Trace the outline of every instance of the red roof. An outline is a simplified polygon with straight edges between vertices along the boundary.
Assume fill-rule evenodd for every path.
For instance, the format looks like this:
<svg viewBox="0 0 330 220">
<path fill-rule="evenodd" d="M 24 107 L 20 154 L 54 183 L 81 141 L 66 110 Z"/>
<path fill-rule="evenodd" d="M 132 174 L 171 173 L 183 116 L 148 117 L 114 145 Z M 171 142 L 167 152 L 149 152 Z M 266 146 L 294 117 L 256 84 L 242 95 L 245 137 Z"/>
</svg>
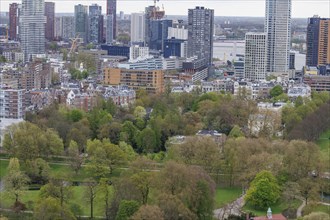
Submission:
<svg viewBox="0 0 330 220">
<path fill-rule="evenodd" d="M 274 220 L 286 220 L 288 219 L 281 214 L 273 214 L 271 219 Z M 255 217 L 252 219 L 257 220 L 270 220 L 266 217 L 268 216 L 262 216 L 260 217 Z"/>
</svg>

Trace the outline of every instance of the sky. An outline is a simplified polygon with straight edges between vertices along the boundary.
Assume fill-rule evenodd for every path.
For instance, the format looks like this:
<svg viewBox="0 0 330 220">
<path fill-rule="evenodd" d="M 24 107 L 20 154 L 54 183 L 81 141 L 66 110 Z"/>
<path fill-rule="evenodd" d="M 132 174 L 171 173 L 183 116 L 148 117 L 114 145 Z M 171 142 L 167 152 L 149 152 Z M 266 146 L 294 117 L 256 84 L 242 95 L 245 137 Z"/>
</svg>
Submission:
<svg viewBox="0 0 330 220">
<path fill-rule="evenodd" d="M 192 0 L 160 0 L 158 4 L 160 7 L 164 6 L 167 15 L 187 15 L 188 8 L 193 8 L 196 6 L 205 6 L 203 7 L 214 9 L 216 16 L 239 16 L 262 17 L 265 15 L 265 0 L 198 0 L 200 1 Z M 304 18 L 311 17 L 314 15 L 318 15 L 322 17 L 330 17 L 330 0 L 292 0 L 292 17 Z M 105 13 L 106 0 L 95 0 L 97 1 L 89 0 L 54 0 L 51 2 L 55 2 L 55 7 L 56 13 L 73 13 L 74 9 L 74 5 L 79 4 L 89 5 L 95 3 L 102 6 L 103 13 Z M 117 14 L 122 10 L 125 14 L 129 14 L 133 12 L 139 12 L 144 11 L 144 8 L 149 5 L 153 5 L 153 0 L 117 0 Z M 10 3 L 15 2 L 20 3 L 20 0 L 15 1 L 13 0 L 0 0 L 0 11 L 8 11 L 9 5 Z"/>
</svg>

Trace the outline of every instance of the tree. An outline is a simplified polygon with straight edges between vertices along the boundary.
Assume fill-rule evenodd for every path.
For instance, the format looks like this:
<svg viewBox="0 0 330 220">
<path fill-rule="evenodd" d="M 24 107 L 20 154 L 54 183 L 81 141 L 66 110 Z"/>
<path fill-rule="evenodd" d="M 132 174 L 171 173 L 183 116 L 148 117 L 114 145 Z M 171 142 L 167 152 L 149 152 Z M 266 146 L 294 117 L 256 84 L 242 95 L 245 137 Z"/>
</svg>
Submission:
<svg viewBox="0 0 330 220">
<path fill-rule="evenodd" d="M 18 124 L 11 126 L 8 131 L 5 135 L 4 142 L 3 146 L 9 153 L 18 158 L 25 163 L 28 160 L 33 160 L 39 157 L 47 157 L 54 154 L 55 155 L 61 154 L 63 150 L 63 143 L 55 131 L 51 129 L 47 129 L 46 131 L 41 130 L 39 127 L 29 122 L 22 122 Z"/>
<path fill-rule="evenodd" d="M 26 161 L 26 172 L 27 174 L 30 178 L 31 182 L 40 184 L 44 184 L 48 181 L 50 170 L 50 168 L 47 162 L 44 160 L 40 158 L 38 158 L 32 161 L 29 161 L 31 160 Z"/>
<path fill-rule="evenodd" d="M 132 175 L 131 178 L 132 183 L 133 183 L 139 192 L 141 196 L 141 203 L 145 206 L 148 202 L 149 195 L 152 181 L 152 174 L 149 172 L 142 171 Z"/>
<path fill-rule="evenodd" d="M 157 203 L 159 207 L 160 207 L 164 214 L 164 219 L 167 220 L 193 220 L 197 219 L 197 216 L 186 207 L 184 203 L 180 200 L 178 196 L 170 195 L 166 194 L 162 194 L 158 197 L 158 201 Z"/>
<path fill-rule="evenodd" d="M 51 197 L 48 197 L 48 198 L 40 200 L 39 201 L 36 205 L 34 209 L 34 219 L 41 220 L 62 219 L 70 220 L 74 220 L 76 219 L 72 212 L 65 206 L 61 206 L 59 200 L 56 199 Z"/>
<path fill-rule="evenodd" d="M 230 132 L 228 136 L 229 137 L 233 138 L 244 137 L 244 134 L 239 127 L 235 125 Z"/>
<path fill-rule="evenodd" d="M 307 205 L 308 203 L 308 201 L 311 200 L 315 199 L 319 197 L 319 187 L 317 183 L 310 178 L 308 177 L 307 177 L 299 180 L 298 185 L 299 183 L 299 189 L 298 187 L 301 196 L 303 197 L 306 203 Z"/>
<path fill-rule="evenodd" d="M 272 97 L 276 97 L 282 94 L 283 93 L 283 89 L 282 86 L 278 85 L 274 86 L 270 91 L 271 98 Z"/>
<path fill-rule="evenodd" d="M 138 146 L 141 150 L 143 152 L 147 153 L 156 152 L 158 151 L 157 146 L 156 137 L 155 133 L 152 129 L 147 127 L 148 128 L 143 129 L 137 136 L 136 141 Z"/>
<path fill-rule="evenodd" d="M 289 208 L 291 208 L 295 199 L 296 199 L 300 192 L 299 191 L 299 184 L 295 182 L 287 182 L 283 187 L 282 198 L 289 204 Z"/>
<path fill-rule="evenodd" d="M 112 192 L 109 187 L 110 183 L 111 183 L 108 179 L 104 178 L 101 178 L 99 182 L 98 189 L 99 194 L 102 196 L 102 201 L 104 202 L 104 206 L 105 214 L 107 220 L 110 219 L 109 209 L 110 207 L 110 201 L 112 196 Z"/>
<path fill-rule="evenodd" d="M 84 195 L 90 206 L 90 214 L 91 212 L 90 218 L 93 219 L 94 215 L 94 204 L 97 193 L 97 186 L 98 186 L 96 181 L 90 178 L 85 180 L 85 190 Z"/>
<path fill-rule="evenodd" d="M 319 150 L 317 146 L 313 143 L 298 140 L 294 140 L 289 143 L 285 152 L 284 161 L 284 166 L 288 175 L 290 180 L 294 181 L 298 181 L 299 179 L 307 177 L 309 172 L 311 172 L 314 170 L 318 170 L 318 162 L 320 158 Z"/>
<path fill-rule="evenodd" d="M 280 187 L 277 182 L 276 178 L 273 176 L 271 172 L 267 171 L 261 171 L 256 175 L 255 179 L 251 182 L 250 187 L 245 197 L 246 202 L 247 202 L 256 207 L 257 208 L 263 209 L 268 207 L 276 203 L 280 196 Z"/>
<path fill-rule="evenodd" d="M 77 144 L 75 141 L 71 140 L 68 150 L 69 161 L 68 161 L 71 167 L 77 175 L 81 168 L 84 161 L 84 157 L 80 154 L 78 145 Z"/>
<path fill-rule="evenodd" d="M 109 123 L 101 125 L 98 131 L 98 138 L 101 139 L 107 138 L 110 139 L 111 142 L 115 144 L 119 144 L 120 140 L 120 134 L 122 127 L 122 126 L 120 123 L 116 122 L 112 122 L 110 123 Z"/>
<path fill-rule="evenodd" d="M 144 107 L 140 106 L 137 106 L 134 110 L 134 117 L 137 118 L 143 119 L 146 115 L 146 111 Z"/>
<path fill-rule="evenodd" d="M 133 215 L 131 219 L 134 220 L 148 219 L 149 220 L 164 220 L 164 215 L 162 211 L 158 206 L 144 205 L 145 206 L 141 206 L 137 212 Z"/>
<path fill-rule="evenodd" d="M 20 170 L 20 166 L 19 161 L 17 158 L 11 158 L 9 162 L 9 164 L 7 168 L 7 173 L 4 177 L 4 190 L 10 194 L 13 194 L 15 198 L 15 203 L 19 202 L 19 198 L 20 196 L 27 187 L 28 181 L 29 183 L 29 178 Z"/>
<path fill-rule="evenodd" d="M 212 172 L 216 167 L 220 159 L 220 148 L 215 142 L 212 138 L 196 136 L 197 137 L 186 138 L 185 142 L 181 144 L 173 144 L 173 146 L 170 146 L 169 153 L 169 157 L 174 159 L 178 161 L 181 161 L 187 164 L 193 165 L 197 165 L 201 166 L 208 172 Z"/>
<path fill-rule="evenodd" d="M 96 168 L 95 173 L 94 171 L 94 176 L 102 177 L 106 177 L 107 174 L 111 174 L 115 166 L 123 164 L 125 164 L 126 160 L 126 156 L 123 150 L 121 150 L 119 146 L 111 143 L 108 139 L 103 139 L 102 141 L 96 140 L 92 140 L 94 141 L 89 140 L 87 144 L 87 152 L 89 156 L 90 161 L 87 165 L 90 167 L 88 168 L 94 168 L 91 170 L 93 173 L 93 169 Z M 99 171 L 103 171 L 98 174 L 97 170 L 100 169 Z"/>
<path fill-rule="evenodd" d="M 137 201 L 131 200 L 123 200 L 120 202 L 119 209 L 116 216 L 116 220 L 129 220 L 132 215 L 139 210 L 140 205 Z"/>
<path fill-rule="evenodd" d="M 52 177 L 49 183 L 40 188 L 40 197 L 42 198 L 46 198 L 51 197 L 59 200 L 61 206 L 64 206 L 64 203 L 67 203 L 73 196 L 73 190 L 67 177 L 61 176 L 57 175 L 59 176 Z"/>
</svg>

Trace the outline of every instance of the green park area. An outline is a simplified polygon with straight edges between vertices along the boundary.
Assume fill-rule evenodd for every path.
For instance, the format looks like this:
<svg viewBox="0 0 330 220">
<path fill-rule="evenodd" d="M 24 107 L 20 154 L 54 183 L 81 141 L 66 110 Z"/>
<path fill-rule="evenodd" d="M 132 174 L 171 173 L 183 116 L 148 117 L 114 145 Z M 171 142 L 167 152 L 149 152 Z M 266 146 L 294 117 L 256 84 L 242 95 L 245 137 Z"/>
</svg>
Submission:
<svg viewBox="0 0 330 220">
<path fill-rule="evenodd" d="M 215 208 L 220 208 L 225 206 L 225 205 L 234 201 L 242 194 L 242 189 L 240 188 L 226 188 L 218 187 L 216 191 L 215 200 Z"/>
</svg>

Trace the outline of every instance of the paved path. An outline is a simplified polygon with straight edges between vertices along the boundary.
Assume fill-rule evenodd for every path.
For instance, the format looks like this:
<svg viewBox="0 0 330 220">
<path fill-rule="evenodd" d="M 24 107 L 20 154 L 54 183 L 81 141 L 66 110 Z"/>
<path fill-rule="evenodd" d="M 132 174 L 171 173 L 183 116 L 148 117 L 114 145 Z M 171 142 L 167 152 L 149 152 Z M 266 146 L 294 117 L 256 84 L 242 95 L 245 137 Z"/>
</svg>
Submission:
<svg viewBox="0 0 330 220">
<path fill-rule="evenodd" d="M 226 218 L 230 215 L 235 215 L 240 216 L 241 214 L 241 210 L 244 205 L 244 195 L 238 198 L 238 199 L 233 202 L 229 204 L 228 204 L 222 208 L 218 209 L 217 209 L 213 211 L 215 219 L 222 220 Z"/>
<path fill-rule="evenodd" d="M 298 207 L 296 215 L 297 219 L 298 217 L 302 217 L 302 212 L 303 208 L 307 205 L 306 204 L 305 200 L 302 200 L 302 204 Z"/>
</svg>

